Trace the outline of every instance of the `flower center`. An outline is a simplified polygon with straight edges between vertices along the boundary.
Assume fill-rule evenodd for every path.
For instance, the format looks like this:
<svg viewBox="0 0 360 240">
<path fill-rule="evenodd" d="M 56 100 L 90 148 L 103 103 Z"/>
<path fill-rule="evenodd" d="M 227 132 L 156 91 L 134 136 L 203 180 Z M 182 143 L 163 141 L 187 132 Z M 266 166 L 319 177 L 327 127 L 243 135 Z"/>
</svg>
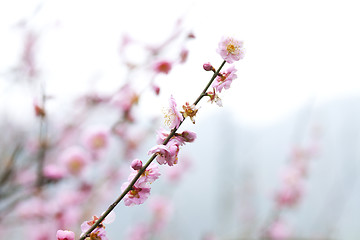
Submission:
<svg viewBox="0 0 360 240">
<path fill-rule="evenodd" d="M 171 125 L 175 118 L 176 117 L 175 114 L 171 108 L 167 108 L 169 109 L 165 109 L 163 110 L 164 116 L 164 121 L 165 125 L 170 126 L 171 126 Z"/>
<path fill-rule="evenodd" d="M 230 41 L 227 45 L 226 50 L 227 48 L 227 52 L 231 54 L 235 54 L 237 53 L 239 48 L 238 47 L 233 41 Z"/>
<path fill-rule="evenodd" d="M 139 193 L 141 190 L 140 188 L 132 187 L 135 189 L 130 190 L 129 193 L 130 196 L 128 197 L 133 198 L 135 197 L 136 198 L 140 198 Z"/>
</svg>

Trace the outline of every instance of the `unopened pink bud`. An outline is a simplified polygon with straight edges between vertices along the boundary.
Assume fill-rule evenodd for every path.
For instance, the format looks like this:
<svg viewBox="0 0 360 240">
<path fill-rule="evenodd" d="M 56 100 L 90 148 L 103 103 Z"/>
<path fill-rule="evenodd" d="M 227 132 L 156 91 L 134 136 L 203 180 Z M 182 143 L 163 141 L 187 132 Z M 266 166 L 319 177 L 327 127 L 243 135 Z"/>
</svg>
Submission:
<svg viewBox="0 0 360 240">
<path fill-rule="evenodd" d="M 188 38 L 193 39 L 195 38 L 195 35 L 191 32 L 188 34 Z"/>
<path fill-rule="evenodd" d="M 204 70 L 208 71 L 212 71 L 215 70 L 213 66 L 209 63 L 205 63 L 203 66 Z"/>
<path fill-rule="evenodd" d="M 142 161 L 138 159 L 134 159 L 131 164 L 131 167 L 135 170 L 140 170 L 142 167 Z"/>
<path fill-rule="evenodd" d="M 160 87 L 157 85 L 152 85 L 152 87 L 156 95 L 159 95 L 160 91 Z"/>
</svg>

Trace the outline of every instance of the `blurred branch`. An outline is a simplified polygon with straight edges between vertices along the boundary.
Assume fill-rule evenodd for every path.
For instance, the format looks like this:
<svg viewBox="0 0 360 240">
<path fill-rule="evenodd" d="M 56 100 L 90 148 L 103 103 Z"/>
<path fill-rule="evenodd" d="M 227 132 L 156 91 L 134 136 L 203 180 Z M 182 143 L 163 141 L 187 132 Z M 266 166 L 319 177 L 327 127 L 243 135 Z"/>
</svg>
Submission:
<svg viewBox="0 0 360 240">
<path fill-rule="evenodd" d="M 15 166 L 15 161 L 18 155 L 22 148 L 22 147 L 19 143 L 15 148 L 9 159 L 7 161 L 3 166 L 4 166 L 4 170 L 0 176 L 0 187 L 1 187 L 5 184 L 8 179 L 10 179 L 14 172 Z M 2 195 L 1 191 L 0 193 L 0 197 Z"/>
</svg>

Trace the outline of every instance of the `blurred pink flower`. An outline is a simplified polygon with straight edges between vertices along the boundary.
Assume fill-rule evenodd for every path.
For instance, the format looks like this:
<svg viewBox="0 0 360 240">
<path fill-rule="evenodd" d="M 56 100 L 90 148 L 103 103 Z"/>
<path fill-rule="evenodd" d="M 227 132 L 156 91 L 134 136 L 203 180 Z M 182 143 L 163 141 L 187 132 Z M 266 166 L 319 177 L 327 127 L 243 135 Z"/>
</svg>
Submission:
<svg viewBox="0 0 360 240">
<path fill-rule="evenodd" d="M 177 105 L 172 95 L 171 96 L 169 100 L 169 107 L 168 109 L 164 111 L 165 123 L 170 129 L 177 128 L 178 128 L 183 119 L 183 115 L 177 110 Z"/>
<path fill-rule="evenodd" d="M 127 238 L 125 239 L 132 240 L 148 240 L 151 235 L 149 226 L 146 224 L 137 224 L 132 228 L 128 234 Z"/>
<path fill-rule="evenodd" d="M 217 92 L 221 92 L 223 88 L 228 89 L 229 89 L 231 84 L 233 80 L 237 78 L 237 75 L 235 74 L 237 71 L 234 66 L 229 67 L 226 72 L 221 72 L 222 76 L 218 76 L 213 83 L 212 86 Z"/>
<path fill-rule="evenodd" d="M 153 222 L 152 229 L 156 231 L 161 231 L 165 226 L 165 225 L 170 218 L 173 211 L 173 207 L 169 199 L 166 198 L 158 195 L 151 198 L 151 200 L 149 203 L 150 210 L 153 212 L 153 218 L 154 218 Z"/>
<path fill-rule="evenodd" d="M 291 232 L 288 226 L 283 222 L 279 220 L 275 221 L 277 222 L 272 223 L 268 229 L 268 231 L 267 233 L 269 238 L 273 240 L 282 240 L 289 239 L 290 235 L 291 237 Z"/>
<path fill-rule="evenodd" d="M 285 206 L 289 207 L 293 206 L 297 204 L 301 198 L 303 194 L 303 177 L 301 169 L 297 169 L 297 165 L 290 165 L 290 166 L 286 168 L 282 174 L 282 180 L 280 190 L 277 191 L 276 196 L 276 200 L 279 205 L 284 207 Z"/>
<path fill-rule="evenodd" d="M 115 94 L 111 100 L 111 103 L 115 106 L 119 108 L 121 110 L 126 114 L 129 114 L 129 112 L 131 108 L 133 105 L 138 103 L 139 97 L 139 96 L 135 91 L 130 85 L 131 84 L 126 84 Z"/>
<path fill-rule="evenodd" d="M 86 131 L 84 135 L 84 141 L 85 145 L 88 149 L 92 151 L 97 151 L 106 148 L 108 145 L 109 132 L 105 127 L 99 126 L 101 127 L 94 127 Z"/>
<path fill-rule="evenodd" d="M 65 230 L 58 230 L 56 236 L 57 240 L 74 240 L 75 238 L 75 233 L 71 231 Z"/>
<path fill-rule="evenodd" d="M 161 73 L 168 74 L 172 68 L 172 63 L 168 61 L 162 60 L 164 61 L 159 61 L 154 64 L 153 68 L 156 73 Z"/>
<path fill-rule="evenodd" d="M 297 204 L 301 198 L 303 193 L 303 188 L 301 184 L 299 183 L 295 184 L 286 184 L 283 186 L 281 188 L 276 194 L 276 200 L 279 205 L 283 207 L 289 207 L 293 206 Z"/>
<path fill-rule="evenodd" d="M 166 171 L 166 176 L 170 181 L 174 182 L 179 181 L 184 174 L 189 169 L 191 165 L 191 161 L 186 157 L 182 157 L 180 162 L 179 163 L 176 168 L 168 168 Z"/>
<path fill-rule="evenodd" d="M 243 42 L 230 37 L 223 37 L 218 46 L 218 47 L 217 51 L 226 62 L 230 63 L 230 64 L 243 58 L 244 57 Z"/>
<path fill-rule="evenodd" d="M 129 191 L 124 198 L 124 203 L 126 206 L 130 206 L 137 205 L 144 203 L 147 198 L 149 197 L 150 193 L 150 188 L 151 187 L 147 186 L 146 182 L 139 182 L 141 183 L 136 182 L 132 188 L 133 189 Z M 122 192 L 123 191 L 129 186 L 130 182 L 124 182 L 121 188 Z"/>
<path fill-rule="evenodd" d="M 86 152 L 81 148 L 77 146 L 67 148 L 60 156 L 61 163 L 65 163 L 64 164 L 68 172 L 74 175 L 76 175 L 80 174 L 88 163 L 90 158 L 87 152 Z"/>
<path fill-rule="evenodd" d="M 54 164 L 49 164 L 45 166 L 43 170 L 43 174 L 46 179 L 52 180 L 56 181 L 62 179 L 66 174 L 65 170 L 59 166 Z"/>
<path fill-rule="evenodd" d="M 48 207 L 45 203 L 46 203 L 44 200 L 38 197 L 33 197 L 35 198 L 26 199 L 28 200 L 23 202 L 16 208 L 16 212 L 21 218 L 26 219 L 40 219 L 46 216 L 50 215 L 51 210 Z"/>
</svg>

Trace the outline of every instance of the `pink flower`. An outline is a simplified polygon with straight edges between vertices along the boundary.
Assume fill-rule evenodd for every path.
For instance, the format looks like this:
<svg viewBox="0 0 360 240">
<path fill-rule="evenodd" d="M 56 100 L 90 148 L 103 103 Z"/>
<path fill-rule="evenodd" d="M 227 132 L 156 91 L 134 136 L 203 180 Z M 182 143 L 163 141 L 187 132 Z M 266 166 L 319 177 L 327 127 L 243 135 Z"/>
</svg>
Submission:
<svg viewBox="0 0 360 240">
<path fill-rule="evenodd" d="M 165 124 L 170 127 L 169 128 L 173 129 L 174 128 L 178 128 L 183 119 L 183 115 L 176 109 L 177 105 L 172 95 L 171 96 L 169 100 L 169 107 L 165 112 L 164 110 L 165 120 Z"/>
<path fill-rule="evenodd" d="M 74 232 L 66 230 L 58 230 L 56 236 L 57 240 L 73 240 L 75 239 L 75 235 Z"/>
<path fill-rule="evenodd" d="M 65 164 L 65 166 L 70 173 L 76 175 L 80 174 L 83 170 L 85 166 L 89 163 L 89 156 L 82 148 L 75 146 L 74 146 L 67 149 L 62 153 L 60 157 L 61 161 Z"/>
<path fill-rule="evenodd" d="M 147 186 L 146 182 L 139 182 L 141 183 L 136 182 L 132 188 L 126 195 L 124 198 L 124 204 L 127 206 L 139 205 L 145 202 L 145 200 L 149 197 L 150 193 L 150 188 L 151 187 Z M 122 185 L 121 190 L 123 191 L 129 186 L 130 182 L 126 182 Z"/>
<path fill-rule="evenodd" d="M 148 153 L 149 155 L 152 154 L 156 153 L 158 155 L 156 159 L 159 164 L 165 164 L 170 157 L 169 156 L 169 152 L 166 146 L 164 145 L 157 145 L 149 150 Z"/>
<path fill-rule="evenodd" d="M 153 162 L 148 166 L 138 181 L 142 181 L 141 180 L 145 182 L 151 183 L 158 179 L 161 174 L 159 168 L 157 164 Z"/>
<path fill-rule="evenodd" d="M 282 240 L 289 239 L 289 238 L 291 235 L 290 229 L 288 227 L 285 223 L 279 220 L 275 221 L 277 222 L 272 223 L 268 229 L 268 233 L 267 231 L 268 237 L 272 240 Z"/>
<path fill-rule="evenodd" d="M 108 240 L 105 229 L 104 223 L 110 223 L 114 220 L 115 216 L 114 214 L 110 213 L 89 235 L 90 235 L 90 240 Z M 81 224 L 81 227 L 82 235 L 86 232 L 87 232 L 90 227 L 99 219 L 97 216 L 93 216 L 93 219 L 90 221 L 86 221 Z"/>
<path fill-rule="evenodd" d="M 161 73 L 168 74 L 172 68 L 172 63 L 168 61 L 163 60 L 163 61 L 156 62 L 153 67 L 154 71 L 158 73 Z"/>
<path fill-rule="evenodd" d="M 158 165 L 156 163 L 152 162 L 146 169 L 139 178 L 136 183 L 138 184 L 147 183 L 152 183 L 159 178 L 160 174 Z M 138 173 L 138 171 L 136 170 L 131 172 L 128 178 L 128 181 L 131 182 Z"/>
<path fill-rule="evenodd" d="M 169 141 L 167 145 L 158 145 L 150 149 L 148 153 L 149 155 L 152 154 L 156 153 L 158 155 L 156 159 L 159 164 L 163 164 L 167 163 L 170 166 L 172 166 L 177 163 L 178 159 L 179 146 L 177 142 L 175 141 Z"/>
<path fill-rule="evenodd" d="M 218 76 L 213 83 L 212 86 L 216 91 L 221 92 L 223 88 L 227 89 L 231 87 L 230 86 L 233 80 L 237 78 L 236 71 L 237 71 L 234 66 L 232 66 L 225 72 L 221 73 L 222 76 Z"/>
<path fill-rule="evenodd" d="M 166 130 L 162 128 L 160 128 L 157 132 L 157 141 L 155 141 L 159 144 L 162 144 L 169 135 L 169 132 Z"/>
<path fill-rule="evenodd" d="M 217 51 L 226 62 L 230 63 L 230 64 L 243 58 L 244 57 L 243 42 L 230 37 L 225 38 L 223 37 L 218 46 L 218 47 Z"/>
<path fill-rule="evenodd" d="M 107 129 L 104 127 L 95 127 L 93 128 L 88 130 L 85 134 L 84 139 L 85 145 L 89 150 L 96 151 L 106 148 L 108 144 L 109 133 Z"/>
</svg>

